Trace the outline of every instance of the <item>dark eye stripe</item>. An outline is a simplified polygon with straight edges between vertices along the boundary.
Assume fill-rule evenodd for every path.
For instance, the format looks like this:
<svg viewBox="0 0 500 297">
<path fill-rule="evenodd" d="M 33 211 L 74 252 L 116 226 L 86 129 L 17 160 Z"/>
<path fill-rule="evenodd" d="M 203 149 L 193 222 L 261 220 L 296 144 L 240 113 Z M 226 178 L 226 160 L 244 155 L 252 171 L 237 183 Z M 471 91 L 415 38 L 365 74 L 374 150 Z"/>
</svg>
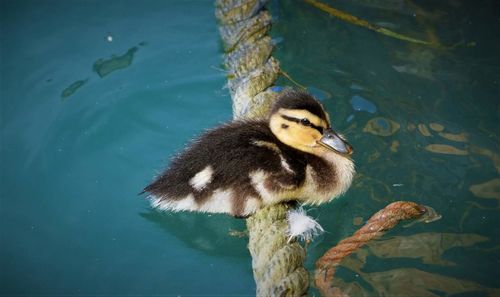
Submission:
<svg viewBox="0 0 500 297">
<path fill-rule="evenodd" d="M 300 123 L 300 120 L 296 118 L 287 116 L 285 115 L 281 115 L 282 118 L 286 120 L 298 123 Z"/>
<path fill-rule="evenodd" d="M 302 124 L 304 125 L 305 124 L 301 123 L 301 120 L 296 118 L 287 116 L 285 115 L 281 115 L 282 118 L 286 120 Z M 311 123 L 310 123 L 306 125 L 317 130 L 318 131 L 322 134 L 323 134 L 323 127 L 317 126 Z"/>
<path fill-rule="evenodd" d="M 322 134 L 323 134 L 323 127 L 321 127 L 311 124 L 311 127 L 315 129 Z"/>
</svg>

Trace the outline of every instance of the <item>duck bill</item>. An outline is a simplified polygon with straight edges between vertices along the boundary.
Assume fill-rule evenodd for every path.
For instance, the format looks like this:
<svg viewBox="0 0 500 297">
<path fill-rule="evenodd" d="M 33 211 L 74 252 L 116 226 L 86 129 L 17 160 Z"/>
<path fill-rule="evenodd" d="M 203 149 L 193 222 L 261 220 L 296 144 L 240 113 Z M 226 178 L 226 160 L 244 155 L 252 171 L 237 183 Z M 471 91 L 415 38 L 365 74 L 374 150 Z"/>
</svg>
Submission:
<svg viewBox="0 0 500 297">
<path fill-rule="evenodd" d="M 322 137 L 319 141 L 319 143 L 329 149 L 341 154 L 350 155 L 351 155 L 353 151 L 352 147 L 348 142 L 343 139 L 334 131 L 330 128 L 325 130 Z"/>
</svg>

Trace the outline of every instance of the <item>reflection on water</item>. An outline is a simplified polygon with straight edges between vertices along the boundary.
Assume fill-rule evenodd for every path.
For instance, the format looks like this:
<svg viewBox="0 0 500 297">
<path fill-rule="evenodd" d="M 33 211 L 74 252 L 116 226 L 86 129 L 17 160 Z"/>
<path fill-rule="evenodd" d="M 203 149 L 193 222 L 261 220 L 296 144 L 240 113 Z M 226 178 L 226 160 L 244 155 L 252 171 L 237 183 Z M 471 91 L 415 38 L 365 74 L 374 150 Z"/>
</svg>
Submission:
<svg viewBox="0 0 500 297">
<path fill-rule="evenodd" d="M 377 117 L 372 119 L 367 122 L 363 130 L 363 132 L 372 133 L 370 134 L 381 136 L 389 136 L 397 132 L 400 128 L 400 124 L 392 120 L 385 118 L 381 117 Z"/>
<path fill-rule="evenodd" d="M 62 91 L 61 95 L 61 99 L 63 99 L 63 100 L 72 95 L 88 81 L 88 79 L 84 79 L 86 80 L 79 80 L 73 83 Z"/>
<path fill-rule="evenodd" d="M 430 224 L 417 224 L 394 230 L 346 259 L 337 273 L 336 285 L 351 296 L 370 295 L 441 296 L 459 294 L 499 295 L 500 284 L 497 279 L 500 255 L 499 206 L 500 189 L 499 168 L 500 73 L 499 44 L 495 34 L 499 34 L 496 2 L 490 1 L 477 5 L 463 1 L 426 2 L 422 1 L 331 1 L 323 0 L 327 4 L 372 23 L 387 25 L 404 35 L 448 46 L 439 49 L 394 39 L 340 20 L 307 4 L 282 1 L 274 12 L 280 18 L 273 31 L 282 40 L 276 53 L 282 65 L 294 79 L 304 85 L 312 85 L 333 95 L 322 100 L 332 116 L 333 125 L 347 136 L 355 150 L 354 156 L 358 173 L 349 192 L 342 198 L 318 209 L 319 222 L 328 231 L 321 245 L 309 251 L 310 263 L 330 247 L 357 229 L 370 215 L 394 200 L 411 200 L 434 208 L 443 218 Z"/>
<path fill-rule="evenodd" d="M 343 262 L 343 267 L 362 280 L 354 281 L 346 283 L 341 280 L 334 284 L 340 287 L 342 292 L 351 294 L 351 296 L 369 296 L 371 291 L 375 291 L 381 296 L 442 296 L 443 292 L 447 296 L 456 294 L 481 291 L 492 296 L 500 293 L 500 289 L 488 288 L 476 282 L 444 276 L 439 273 L 448 266 L 455 266 L 459 264 L 445 258 L 445 253 L 452 249 L 461 249 L 472 246 L 489 240 L 486 237 L 474 234 L 428 233 L 421 233 L 407 236 L 398 236 L 369 243 L 367 247 L 358 251 Z M 383 261 L 398 261 L 397 257 L 410 268 L 389 269 L 384 271 L 369 271 L 373 269 L 366 267 L 367 262 L 374 261 L 373 256 L 381 259 L 379 266 L 383 265 Z M 429 267 L 436 267 L 425 271 Z"/>
<path fill-rule="evenodd" d="M 357 253 L 357 257 L 364 263 L 368 255 L 374 255 L 380 258 L 391 258 L 395 257 L 414 258 L 425 264 L 444 265 L 456 265 L 458 264 L 444 258 L 444 253 L 452 248 L 459 247 L 468 247 L 488 240 L 487 237 L 474 234 L 431 233 L 420 233 L 407 236 L 396 236 L 385 239 L 385 238 L 368 244 L 368 249 L 361 250 Z"/>
<path fill-rule="evenodd" d="M 374 291 L 380 296 L 430 296 L 434 297 L 445 296 L 451 296 L 458 294 L 470 293 L 470 296 L 493 296 L 498 296 L 500 290 L 485 287 L 477 283 L 466 280 L 449 277 L 413 268 L 407 268 L 391 269 L 386 271 L 366 273 L 361 270 L 363 266 L 357 260 L 345 260 L 356 274 L 356 278 L 362 278 L 362 281 L 346 282 L 339 280 L 333 283 L 340 288 L 342 292 L 348 296 L 372 296 Z"/>
<path fill-rule="evenodd" d="M 197 250 L 202 251 L 210 255 L 241 257 L 248 254 L 246 249 L 247 239 L 244 235 L 245 225 L 244 220 L 222 215 L 212 215 L 188 213 L 161 213 L 155 210 L 151 210 L 140 214 L 142 217 L 155 224 L 167 233 L 175 236 L 184 242 L 190 247 Z M 226 246 L 231 246 L 231 249 L 227 249 Z"/>
<path fill-rule="evenodd" d="M 499 200 L 500 200 L 500 178 L 496 178 L 489 181 L 480 184 L 472 185 L 468 189 L 476 196 L 482 198 L 493 198 Z"/>
<path fill-rule="evenodd" d="M 133 47 L 129 49 L 128 48 L 127 52 L 122 55 L 118 56 L 113 55 L 110 59 L 100 59 L 95 62 L 93 66 L 93 69 L 101 78 L 115 71 L 129 67 L 132 63 L 134 56 L 134 54 L 138 51 L 138 47 Z"/>
<path fill-rule="evenodd" d="M 128 49 L 123 55 L 117 56 L 113 54 L 109 59 L 97 59 L 92 66 L 92 70 L 97 73 L 100 78 L 102 78 L 110 74 L 115 71 L 123 69 L 128 67 L 132 64 L 135 53 L 140 49 L 136 46 L 135 46 Z M 89 78 L 82 80 L 78 80 L 74 82 L 64 89 L 61 94 L 61 99 L 64 100 L 68 97 L 73 95 L 75 92 L 86 84 Z M 112 42 L 112 37 L 110 34 L 107 38 L 107 42 Z M 138 44 L 142 46 L 146 45 L 145 41 Z"/>
</svg>

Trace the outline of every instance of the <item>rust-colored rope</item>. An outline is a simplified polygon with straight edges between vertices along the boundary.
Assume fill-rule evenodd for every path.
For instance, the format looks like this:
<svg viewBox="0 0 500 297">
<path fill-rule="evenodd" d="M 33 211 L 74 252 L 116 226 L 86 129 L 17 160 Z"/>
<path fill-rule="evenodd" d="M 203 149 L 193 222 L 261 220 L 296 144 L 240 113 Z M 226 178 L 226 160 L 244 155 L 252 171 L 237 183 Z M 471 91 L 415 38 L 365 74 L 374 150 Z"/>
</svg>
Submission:
<svg viewBox="0 0 500 297">
<path fill-rule="evenodd" d="M 341 241 L 337 245 L 326 252 L 316 263 L 315 285 L 320 291 L 323 296 L 343 296 L 340 290 L 331 286 L 336 269 L 342 259 L 372 239 L 378 237 L 388 230 L 396 226 L 399 221 L 403 220 L 419 218 L 428 212 L 428 208 L 413 202 L 402 201 L 398 201 L 390 204 L 372 216 L 365 225 L 351 236 Z"/>
</svg>

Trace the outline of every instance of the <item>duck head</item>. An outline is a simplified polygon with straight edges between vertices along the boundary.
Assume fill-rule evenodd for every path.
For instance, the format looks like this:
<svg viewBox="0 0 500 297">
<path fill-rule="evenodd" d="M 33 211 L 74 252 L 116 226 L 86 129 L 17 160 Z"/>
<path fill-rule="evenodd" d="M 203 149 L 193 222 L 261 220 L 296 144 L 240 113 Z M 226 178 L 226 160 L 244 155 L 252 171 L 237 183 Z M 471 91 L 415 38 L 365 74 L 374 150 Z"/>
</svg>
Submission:
<svg viewBox="0 0 500 297">
<path fill-rule="evenodd" d="M 301 151 L 321 156 L 325 154 L 333 152 L 347 157 L 353 153 L 352 146 L 348 143 L 344 137 L 332 129 L 328 115 L 321 104 L 314 98 L 310 95 L 304 92 L 287 90 L 282 93 L 272 107 L 270 112 L 269 121 L 269 125 L 272 132 L 279 140 L 285 144 Z"/>
</svg>

